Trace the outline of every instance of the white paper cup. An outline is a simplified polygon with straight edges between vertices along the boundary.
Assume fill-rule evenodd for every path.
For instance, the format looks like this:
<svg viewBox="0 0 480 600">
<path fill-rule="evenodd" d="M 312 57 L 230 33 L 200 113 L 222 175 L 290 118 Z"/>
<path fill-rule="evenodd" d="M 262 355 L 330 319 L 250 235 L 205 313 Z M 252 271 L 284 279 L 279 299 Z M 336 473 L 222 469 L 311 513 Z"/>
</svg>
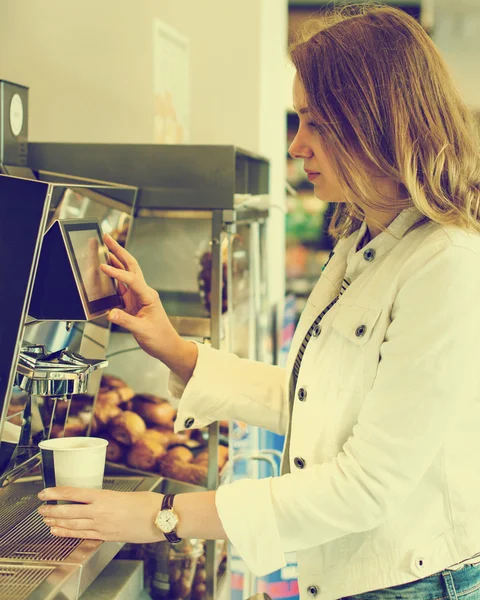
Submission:
<svg viewBox="0 0 480 600">
<path fill-rule="evenodd" d="M 66 437 L 46 440 L 39 443 L 42 456 L 42 468 L 45 487 L 63 486 L 102 489 L 108 440 L 90 437 Z"/>
</svg>

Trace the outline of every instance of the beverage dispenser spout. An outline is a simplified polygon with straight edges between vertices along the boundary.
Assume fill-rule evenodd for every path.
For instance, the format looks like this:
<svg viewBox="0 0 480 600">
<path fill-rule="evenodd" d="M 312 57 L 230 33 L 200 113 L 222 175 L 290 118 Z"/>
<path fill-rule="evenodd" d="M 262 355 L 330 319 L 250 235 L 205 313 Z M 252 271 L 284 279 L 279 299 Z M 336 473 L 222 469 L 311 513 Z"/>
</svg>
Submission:
<svg viewBox="0 0 480 600">
<path fill-rule="evenodd" d="M 49 354 L 45 347 L 36 344 L 23 346 L 21 350 L 16 373 L 15 384 L 31 396 L 43 396 L 67 398 L 73 394 L 86 393 L 90 374 L 96 370 L 108 366 L 108 360 L 87 359 L 71 351 L 66 348 Z"/>
</svg>

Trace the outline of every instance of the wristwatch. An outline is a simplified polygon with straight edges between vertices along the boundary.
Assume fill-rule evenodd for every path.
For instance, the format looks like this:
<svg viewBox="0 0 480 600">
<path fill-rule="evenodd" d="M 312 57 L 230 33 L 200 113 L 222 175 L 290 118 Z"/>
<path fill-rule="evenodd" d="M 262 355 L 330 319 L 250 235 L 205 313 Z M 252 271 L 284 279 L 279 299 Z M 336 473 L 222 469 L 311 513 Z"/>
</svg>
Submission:
<svg viewBox="0 0 480 600">
<path fill-rule="evenodd" d="M 173 544 L 179 543 L 181 540 L 176 533 L 176 527 L 178 523 L 178 516 L 173 509 L 173 502 L 176 494 L 168 494 L 164 496 L 161 508 L 155 520 L 155 524 L 165 536 L 168 541 Z"/>
</svg>

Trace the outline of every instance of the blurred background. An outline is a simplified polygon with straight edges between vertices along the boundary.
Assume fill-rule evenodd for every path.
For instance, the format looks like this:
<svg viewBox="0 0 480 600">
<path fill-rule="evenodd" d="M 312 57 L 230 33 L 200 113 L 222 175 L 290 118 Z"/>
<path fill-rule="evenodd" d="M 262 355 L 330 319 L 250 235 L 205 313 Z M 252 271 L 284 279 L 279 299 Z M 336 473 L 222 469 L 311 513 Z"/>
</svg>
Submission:
<svg viewBox="0 0 480 600">
<path fill-rule="evenodd" d="M 155 143 L 234 144 L 267 157 L 271 162 L 270 185 L 272 204 L 268 239 L 269 291 L 271 302 L 281 306 L 286 292 L 295 294 L 297 315 L 332 247 L 326 233 L 331 207 L 314 197 L 300 164 L 288 158 L 287 149 L 298 122 L 292 109 L 291 92 L 293 73 L 287 58 L 287 45 L 306 18 L 329 11 L 335 2 L 318 0 L 213 0 L 174 2 L 167 0 L 143 0 L 135 3 L 128 0 L 85 0 L 81 3 L 58 0 L 2 0 L 0 7 L 0 77 L 29 87 L 29 137 L 30 141 L 137 143 Z M 418 19 L 441 50 L 468 106 L 477 113 L 480 109 L 480 0 L 389 0 L 385 3 L 399 7 Z M 174 55 L 157 57 L 155 47 L 156 25 L 171 29 L 189 50 L 174 85 L 183 92 L 183 129 L 177 127 L 177 137 L 159 133 L 159 112 L 169 112 L 158 91 L 164 79 L 172 80 L 173 69 L 167 70 L 165 60 L 175 59 Z M 176 118 L 173 109 L 169 118 Z"/>
</svg>

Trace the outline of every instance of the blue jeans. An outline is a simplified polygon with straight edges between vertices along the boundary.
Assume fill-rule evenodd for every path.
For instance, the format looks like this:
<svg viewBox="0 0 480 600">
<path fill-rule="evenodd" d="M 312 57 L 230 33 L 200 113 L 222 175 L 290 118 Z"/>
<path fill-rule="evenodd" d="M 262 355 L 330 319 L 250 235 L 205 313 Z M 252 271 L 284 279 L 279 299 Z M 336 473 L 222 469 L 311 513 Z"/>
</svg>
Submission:
<svg viewBox="0 0 480 600">
<path fill-rule="evenodd" d="M 410 583 L 342 598 L 341 600 L 480 600 L 480 565 L 465 565 L 459 570 L 445 570 L 427 577 Z"/>
</svg>

